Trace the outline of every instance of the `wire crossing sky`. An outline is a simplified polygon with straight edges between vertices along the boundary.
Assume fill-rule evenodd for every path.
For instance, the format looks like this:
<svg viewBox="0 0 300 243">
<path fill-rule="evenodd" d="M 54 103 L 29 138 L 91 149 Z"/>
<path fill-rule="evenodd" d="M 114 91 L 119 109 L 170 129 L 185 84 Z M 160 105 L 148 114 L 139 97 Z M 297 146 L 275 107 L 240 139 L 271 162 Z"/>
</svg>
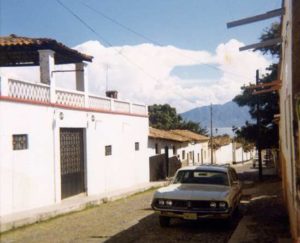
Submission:
<svg viewBox="0 0 300 243">
<path fill-rule="evenodd" d="M 90 84 L 90 89 L 96 93 L 102 94 L 105 89 L 105 75 L 109 73 L 109 87 L 118 90 L 126 98 L 148 104 L 157 103 L 169 103 L 182 111 L 202 105 L 213 103 L 222 103 L 232 99 L 239 91 L 240 86 L 254 80 L 253 70 L 257 69 L 264 70 L 270 63 L 270 58 L 248 51 L 242 53 L 238 52 L 238 47 L 257 42 L 262 31 L 277 19 L 266 21 L 232 29 L 226 29 L 227 22 L 279 8 L 281 4 L 281 0 L 226 0 L 203 1 L 199 0 L 154 0 L 150 1 L 106 0 L 101 1 L 95 0 L 0 0 L 0 35 L 5 36 L 12 34 L 23 36 L 52 38 L 95 57 L 89 68 L 89 75 L 93 80 Z M 27 72 L 15 71 L 15 75 L 31 76 Z M 8 70 L 2 70 L 2 73 L 13 73 Z"/>
</svg>

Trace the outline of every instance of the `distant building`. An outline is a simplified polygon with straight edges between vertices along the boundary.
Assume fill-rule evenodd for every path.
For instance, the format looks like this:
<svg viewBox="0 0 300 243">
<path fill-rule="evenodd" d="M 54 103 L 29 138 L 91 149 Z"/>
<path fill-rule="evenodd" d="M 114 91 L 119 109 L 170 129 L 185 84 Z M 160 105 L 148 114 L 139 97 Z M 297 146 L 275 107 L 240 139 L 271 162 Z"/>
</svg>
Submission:
<svg viewBox="0 0 300 243">
<path fill-rule="evenodd" d="M 201 164 L 208 162 L 208 137 L 186 130 L 173 130 L 167 131 L 154 128 L 150 127 L 149 130 L 148 149 L 150 168 L 150 180 L 161 180 L 167 177 L 173 176 L 177 169 L 183 166 Z"/>
<path fill-rule="evenodd" d="M 245 151 L 241 144 L 234 141 L 227 135 L 220 135 L 222 136 L 217 136 L 213 138 L 213 163 L 218 164 L 230 164 L 237 163 L 245 161 L 247 161 L 253 158 L 254 154 L 254 147 L 253 149 L 249 151 Z M 211 162 L 211 153 L 210 151 L 211 147 L 209 144 L 209 162 Z"/>
</svg>

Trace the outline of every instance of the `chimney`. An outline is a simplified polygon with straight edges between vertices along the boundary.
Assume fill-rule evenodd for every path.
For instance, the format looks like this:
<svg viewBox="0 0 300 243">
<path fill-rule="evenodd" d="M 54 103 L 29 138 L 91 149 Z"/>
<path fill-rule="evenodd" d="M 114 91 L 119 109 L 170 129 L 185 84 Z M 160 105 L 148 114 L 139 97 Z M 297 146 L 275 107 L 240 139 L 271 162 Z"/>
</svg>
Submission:
<svg viewBox="0 0 300 243">
<path fill-rule="evenodd" d="M 108 90 L 110 91 L 106 91 L 106 95 L 107 97 L 117 99 L 118 97 L 118 91 L 114 90 Z"/>
</svg>

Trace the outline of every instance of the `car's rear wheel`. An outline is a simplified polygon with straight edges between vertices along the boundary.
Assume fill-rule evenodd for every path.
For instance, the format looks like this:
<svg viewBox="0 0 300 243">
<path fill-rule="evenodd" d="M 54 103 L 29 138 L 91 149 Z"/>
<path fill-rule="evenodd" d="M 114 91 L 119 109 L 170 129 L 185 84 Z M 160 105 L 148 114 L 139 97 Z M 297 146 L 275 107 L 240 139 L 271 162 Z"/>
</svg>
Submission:
<svg viewBox="0 0 300 243">
<path fill-rule="evenodd" d="M 166 227 L 170 226 L 170 217 L 160 216 L 159 217 L 159 223 L 161 227 Z"/>
</svg>

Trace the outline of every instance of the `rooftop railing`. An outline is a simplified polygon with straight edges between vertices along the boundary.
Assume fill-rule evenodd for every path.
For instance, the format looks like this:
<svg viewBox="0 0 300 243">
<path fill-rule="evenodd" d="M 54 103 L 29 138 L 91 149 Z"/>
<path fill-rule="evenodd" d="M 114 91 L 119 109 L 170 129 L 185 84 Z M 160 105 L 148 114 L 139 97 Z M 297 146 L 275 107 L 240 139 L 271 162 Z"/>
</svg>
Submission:
<svg viewBox="0 0 300 243">
<path fill-rule="evenodd" d="M 148 116 L 148 110 L 146 105 L 133 103 L 116 99 L 94 95 L 88 94 L 84 92 L 73 90 L 60 89 L 56 89 L 53 91 L 49 85 L 39 83 L 35 83 L 13 79 L 8 79 L 1 76 L 0 79 L 0 94 L 2 97 L 6 97 L 21 101 L 32 101 L 36 103 L 64 105 L 62 106 L 68 107 L 83 108 L 92 109 L 99 112 L 104 111 L 119 113 L 138 115 Z"/>
</svg>

